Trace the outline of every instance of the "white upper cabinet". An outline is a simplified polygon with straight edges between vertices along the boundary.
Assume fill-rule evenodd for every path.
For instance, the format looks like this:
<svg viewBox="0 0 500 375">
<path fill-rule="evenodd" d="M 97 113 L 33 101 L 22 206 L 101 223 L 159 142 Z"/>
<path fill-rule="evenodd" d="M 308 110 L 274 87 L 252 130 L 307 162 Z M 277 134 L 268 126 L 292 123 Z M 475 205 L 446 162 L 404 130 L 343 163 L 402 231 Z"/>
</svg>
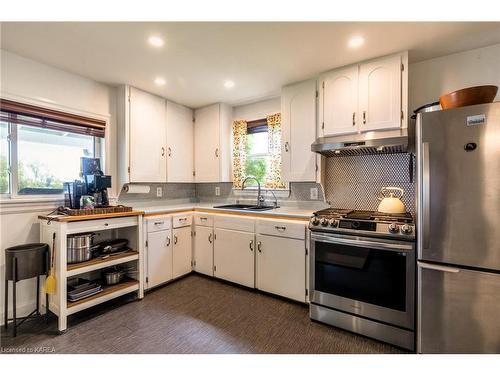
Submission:
<svg viewBox="0 0 500 375">
<path fill-rule="evenodd" d="M 281 97 L 282 125 L 282 176 L 284 180 L 289 182 L 300 181 L 316 181 L 316 154 L 310 151 L 310 147 L 316 138 L 316 80 L 311 80 L 289 86 L 283 87 Z"/>
<path fill-rule="evenodd" d="M 333 135 L 353 133 L 357 132 L 356 123 L 356 113 L 358 109 L 358 65 L 341 69 L 331 72 L 325 74 L 320 77 L 320 87 L 319 108 L 320 112 L 322 129 L 324 135 Z"/>
<path fill-rule="evenodd" d="M 229 106 L 219 103 L 195 110 L 194 141 L 194 158 L 195 182 L 229 182 L 232 180 L 231 171 L 231 157 L 230 152 L 231 146 L 231 126 L 232 110 Z"/>
<path fill-rule="evenodd" d="M 319 80 L 319 127 L 321 136 L 339 135 L 366 131 L 398 128 L 407 126 L 407 88 L 408 76 L 407 69 L 402 68 L 407 65 L 408 53 L 405 52 L 368 61 L 322 74 Z"/>
<path fill-rule="evenodd" d="M 360 65 L 359 80 L 359 111 L 361 118 L 359 127 L 361 131 L 369 130 L 397 128 L 401 126 L 401 55 L 380 59 Z"/>
<path fill-rule="evenodd" d="M 193 148 L 194 140 L 193 111 L 189 108 L 169 101 L 166 102 L 166 123 L 167 145 L 167 182 L 193 182 L 194 160 L 194 152 Z"/>
<path fill-rule="evenodd" d="M 166 138 L 165 115 L 165 99 L 131 87 L 129 93 L 129 131 L 130 137 L 129 142 L 129 182 L 166 182 Z"/>
</svg>

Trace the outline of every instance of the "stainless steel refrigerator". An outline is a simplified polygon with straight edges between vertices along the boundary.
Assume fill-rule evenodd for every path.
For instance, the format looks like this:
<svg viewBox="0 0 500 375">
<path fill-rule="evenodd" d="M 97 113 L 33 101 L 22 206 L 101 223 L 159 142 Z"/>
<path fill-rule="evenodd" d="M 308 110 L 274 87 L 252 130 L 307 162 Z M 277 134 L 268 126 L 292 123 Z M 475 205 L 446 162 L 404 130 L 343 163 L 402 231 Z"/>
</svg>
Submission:
<svg viewBox="0 0 500 375">
<path fill-rule="evenodd" d="M 422 114 L 418 116 L 416 132 L 418 188 L 417 186 L 418 222 L 417 246 L 418 250 L 418 284 L 417 348 L 420 353 L 500 353 L 500 102 L 478 105 Z"/>
</svg>

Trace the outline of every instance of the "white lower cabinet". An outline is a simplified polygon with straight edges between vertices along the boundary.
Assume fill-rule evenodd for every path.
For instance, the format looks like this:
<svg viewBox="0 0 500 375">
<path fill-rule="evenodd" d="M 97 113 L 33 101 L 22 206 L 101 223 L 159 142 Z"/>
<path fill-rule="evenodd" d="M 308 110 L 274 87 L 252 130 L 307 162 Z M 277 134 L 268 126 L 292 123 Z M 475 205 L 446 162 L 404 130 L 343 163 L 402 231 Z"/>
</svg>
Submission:
<svg viewBox="0 0 500 375">
<path fill-rule="evenodd" d="M 255 237 L 254 233 L 245 232 L 233 230 L 215 228 L 214 232 L 215 236 L 214 249 L 214 276 L 226 280 L 249 287 L 254 288 L 254 280 L 255 260 L 254 255 L 255 241 Z"/>
<path fill-rule="evenodd" d="M 191 226 L 184 227 L 178 228 L 173 229 L 173 262 L 172 260 L 173 268 L 173 278 L 176 278 L 191 272 L 192 268 L 191 262 L 192 260 L 192 247 Z"/>
<path fill-rule="evenodd" d="M 146 286 L 148 289 L 166 282 L 172 279 L 173 262 L 172 243 L 172 233 L 170 229 L 169 230 L 165 230 L 148 233 L 147 248 L 147 255 Z"/>
<path fill-rule="evenodd" d="M 257 234 L 256 239 L 256 276 L 255 285 L 257 289 L 282 296 L 302 302 L 306 302 L 306 284 L 305 280 L 306 264 L 306 260 L 305 243 L 303 239 L 288 238 Z"/>
<path fill-rule="evenodd" d="M 209 226 L 195 226 L 195 234 L 193 244 L 193 267 L 194 271 L 210 276 L 214 276 L 214 267 L 213 258 L 214 252 L 213 241 L 214 243 L 213 227 Z"/>
</svg>

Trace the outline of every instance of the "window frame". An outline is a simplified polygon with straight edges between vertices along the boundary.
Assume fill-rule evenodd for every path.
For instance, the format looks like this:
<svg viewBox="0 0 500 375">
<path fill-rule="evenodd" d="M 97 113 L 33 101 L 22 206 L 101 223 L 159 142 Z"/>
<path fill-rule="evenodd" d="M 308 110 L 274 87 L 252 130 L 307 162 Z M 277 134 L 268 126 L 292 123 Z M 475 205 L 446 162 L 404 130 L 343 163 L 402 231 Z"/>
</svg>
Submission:
<svg viewBox="0 0 500 375">
<path fill-rule="evenodd" d="M 265 126 L 266 128 L 265 132 L 267 132 L 267 118 L 264 118 L 248 121 L 247 122 L 247 137 L 249 134 L 263 132 L 261 129 Z M 258 185 L 245 187 L 244 189 L 239 188 L 235 188 L 233 184 L 232 189 L 233 193 L 237 196 L 246 197 L 254 197 L 254 193 L 258 191 Z M 262 192 L 273 191 L 277 197 L 284 198 L 289 197 L 290 193 L 290 184 L 288 181 L 284 181 L 285 186 L 284 188 L 272 189 L 261 186 Z M 269 149 L 268 153 L 264 154 L 260 153 L 256 154 L 252 154 L 253 157 L 265 157 L 269 156 Z"/>
<path fill-rule="evenodd" d="M 19 171 L 18 156 L 18 125 L 7 121 L 8 129 L 8 134 L 7 138 L 8 146 L 8 155 L 9 193 L 0 193 L 0 200 L 16 200 L 20 201 L 33 200 L 42 200 L 58 201 L 64 199 L 64 193 L 56 194 L 18 194 L 18 175 Z M 93 146 L 94 158 L 99 158 L 103 159 L 103 155 L 102 148 L 104 143 L 102 138 L 93 136 Z"/>
</svg>

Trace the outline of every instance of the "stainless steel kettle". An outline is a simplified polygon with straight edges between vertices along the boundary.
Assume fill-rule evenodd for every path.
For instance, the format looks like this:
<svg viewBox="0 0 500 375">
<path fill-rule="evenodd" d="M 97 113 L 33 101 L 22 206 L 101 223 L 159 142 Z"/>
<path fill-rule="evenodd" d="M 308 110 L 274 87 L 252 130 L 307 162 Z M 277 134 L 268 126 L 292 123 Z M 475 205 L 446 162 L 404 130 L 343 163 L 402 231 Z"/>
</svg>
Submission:
<svg viewBox="0 0 500 375">
<path fill-rule="evenodd" d="M 379 212 L 391 214 L 400 214 L 406 212 L 406 208 L 404 204 L 401 199 L 404 194 L 404 190 L 398 187 L 384 187 L 380 190 L 378 198 L 380 201 L 378 208 Z M 399 196 L 395 195 L 399 192 Z"/>
</svg>

